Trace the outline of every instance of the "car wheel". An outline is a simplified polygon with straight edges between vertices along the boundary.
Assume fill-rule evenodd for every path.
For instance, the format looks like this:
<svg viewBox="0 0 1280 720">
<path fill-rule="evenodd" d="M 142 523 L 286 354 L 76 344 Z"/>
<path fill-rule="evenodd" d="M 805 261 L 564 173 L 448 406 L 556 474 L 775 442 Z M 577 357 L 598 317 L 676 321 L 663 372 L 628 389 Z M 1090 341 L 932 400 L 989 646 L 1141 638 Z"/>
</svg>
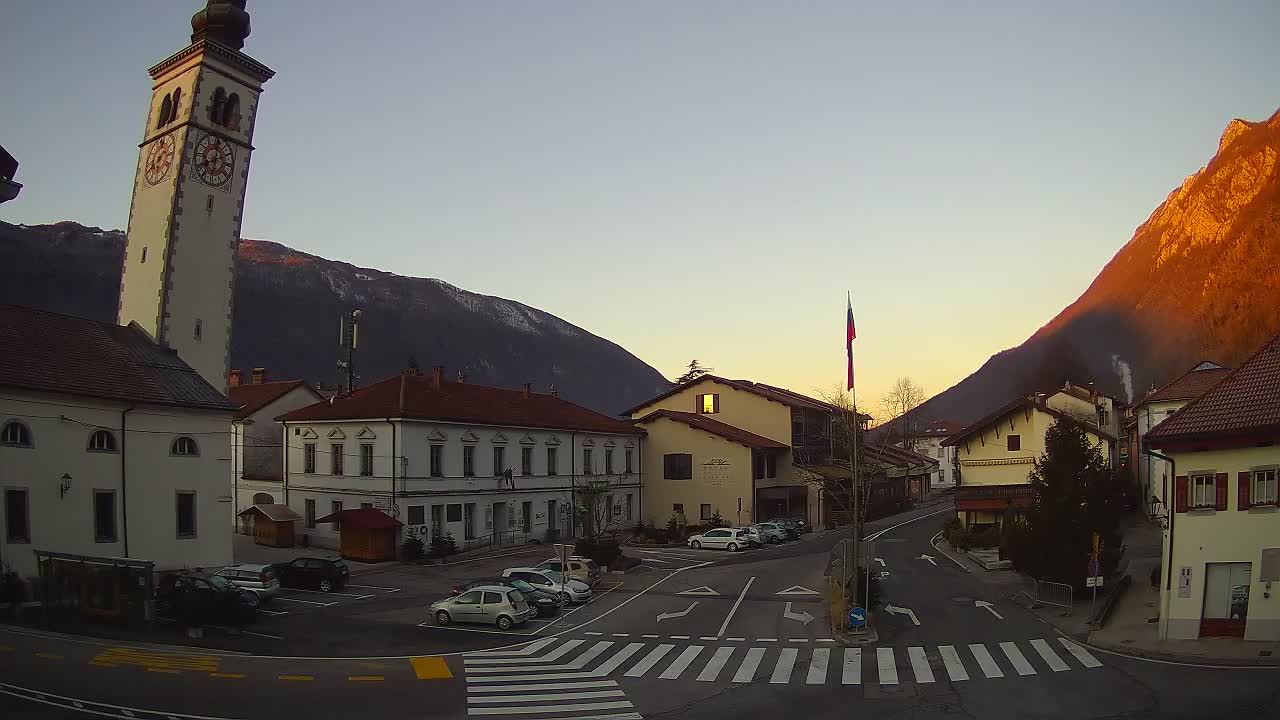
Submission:
<svg viewBox="0 0 1280 720">
<path fill-rule="evenodd" d="M 319 583 L 319 590 L 326 593 L 331 592 L 335 589 L 332 581 L 327 578 L 322 578 Z"/>
<path fill-rule="evenodd" d="M 246 608 L 253 610 L 257 610 L 261 603 L 261 600 L 257 594 L 253 592 L 244 592 L 242 595 L 242 600 Z"/>
<path fill-rule="evenodd" d="M 731 542 L 727 544 L 726 549 L 730 552 L 735 552 L 739 549 L 736 543 Z"/>
<path fill-rule="evenodd" d="M 563 607 L 571 602 L 571 597 L 568 592 L 563 591 L 559 593 L 560 605 Z"/>
<path fill-rule="evenodd" d="M 701 544 L 699 541 L 695 540 L 690 542 L 690 547 L 694 549 L 699 549 L 701 548 Z"/>
<path fill-rule="evenodd" d="M 451 624 L 451 617 L 447 611 L 441 610 L 436 613 L 435 618 L 438 625 L 446 626 Z"/>
<path fill-rule="evenodd" d="M 497 618 L 497 627 L 501 630 L 506 631 L 511 629 L 515 622 L 508 616 L 502 615 Z"/>
</svg>

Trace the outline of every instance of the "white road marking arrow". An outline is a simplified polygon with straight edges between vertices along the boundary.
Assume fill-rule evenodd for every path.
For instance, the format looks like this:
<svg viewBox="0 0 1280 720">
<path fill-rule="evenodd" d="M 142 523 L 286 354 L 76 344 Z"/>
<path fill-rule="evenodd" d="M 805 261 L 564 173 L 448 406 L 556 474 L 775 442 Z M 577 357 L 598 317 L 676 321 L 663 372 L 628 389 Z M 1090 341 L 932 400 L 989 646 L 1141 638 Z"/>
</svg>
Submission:
<svg viewBox="0 0 1280 720">
<path fill-rule="evenodd" d="M 876 557 L 874 560 L 879 563 L 882 567 L 886 566 L 886 564 L 883 558 Z"/>
<path fill-rule="evenodd" d="M 791 610 L 792 606 L 792 602 L 786 602 L 783 614 L 784 618 L 801 621 L 803 625 L 806 625 L 814 619 L 812 615 L 806 611 L 802 611 L 799 613 L 793 613 Z"/>
<path fill-rule="evenodd" d="M 666 619 L 685 617 L 697 606 L 698 601 L 694 601 L 690 606 L 681 612 L 663 613 L 656 615 L 656 621 L 660 622 Z"/>
<path fill-rule="evenodd" d="M 937 564 L 934 558 L 928 555 L 923 554 L 917 559 L 928 560 L 932 565 L 936 566 Z"/>
<path fill-rule="evenodd" d="M 675 593 L 678 595 L 706 596 L 717 596 L 719 594 L 708 586 L 703 586 L 682 591 Z"/>
<path fill-rule="evenodd" d="M 784 596 L 791 595 L 819 595 L 820 593 L 802 586 L 794 585 L 786 589 L 775 594 Z"/>
<path fill-rule="evenodd" d="M 917 626 L 921 625 L 921 624 L 913 610 L 886 604 L 885 608 L 886 612 L 896 615 L 900 614 L 907 615 L 912 622 Z"/>
<path fill-rule="evenodd" d="M 998 619 L 1004 620 L 1002 615 L 996 611 L 991 603 L 986 601 L 976 600 L 975 603 L 975 607 L 979 607 L 987 609 L 988 611 Z"/>
</svg>

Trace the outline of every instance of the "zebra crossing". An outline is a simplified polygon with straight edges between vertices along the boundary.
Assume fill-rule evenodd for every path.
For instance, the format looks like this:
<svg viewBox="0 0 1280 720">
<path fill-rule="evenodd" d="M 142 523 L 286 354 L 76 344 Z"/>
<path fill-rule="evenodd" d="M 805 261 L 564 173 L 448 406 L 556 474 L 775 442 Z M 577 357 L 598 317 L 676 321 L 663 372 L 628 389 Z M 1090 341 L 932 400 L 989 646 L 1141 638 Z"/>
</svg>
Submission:
<svg viewBox="0 0 1280 720">
<path fill-rule="evenodd" d="M 513 715 L 529 720 L 528 714 L 544 714 L 555 718 L 586 717 L 614 720 L 628 720 L 641 717 L 614 678 L 680 680 L 698 683 L 726 682 L 735 683 L 764 682 L 775 685 L 897 685 L 906 681 L 921 684 L 1046 675 L 1103 666 L 1086 648 L 1062 637 L 1053 640 L 1035 639 L 984 644 L 865 648 L 849 647 L 794 647 L 691 644 L 679 649 L 676 644 L 545 638 L 515 650 L 473 652 L 464 658 L 470 715 Z"/>
</svg>

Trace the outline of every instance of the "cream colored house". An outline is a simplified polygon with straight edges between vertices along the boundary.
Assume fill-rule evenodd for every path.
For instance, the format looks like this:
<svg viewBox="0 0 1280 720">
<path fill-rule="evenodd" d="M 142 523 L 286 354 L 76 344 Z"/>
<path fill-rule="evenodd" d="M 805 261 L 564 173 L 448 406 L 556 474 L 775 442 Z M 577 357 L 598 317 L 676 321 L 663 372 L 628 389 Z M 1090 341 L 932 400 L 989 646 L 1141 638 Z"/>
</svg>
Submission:
<svg viewBox="0 0 1280 720">
<path fill-rule="evenodd" d="M 730 524 L 743 525 L 779 517 L 801 517 L 816 526 L 825 515 L 818 489 L 806 482 L 807 472 L 797 465 L 820 466 L 830 464 L 833 450 L 828 429 L 835 406 L 787 390 L 759 383 L 704 375 L 648 400 L 624 413 L 648 431 L 645 443 L 645 521 L 663 527 L 674 514 L 682 514 L 690 524 L 705 521 L 717 513 Z"/>
<path fill-rule="evenodd" d="M 1090 436 L 1108 460 L 1113 457 L 1116 436 L 1098 426 L 1099 422 L 1119 422 L 1114 413 L 1106 414 L 1089 400 L 1069 387 L 1049 395 L 1037 394 L 1018 398 L 949 437 L 942 443 L 944 447 L 955 447 L 960 476 L 956 500 L 956 515 L 965 526 L 999 523 L 1003 513 L 1010 504 L 1017 509 L 1029 508 L 1032 498 L 1029 475 L 1035 462 L 1044 452 L 1045 433 L 1055 421 L 1062 420 L 1077 424 Z"/>
<path fill-rule="evenodd" d="M 300 380 L 267 382 L 265 368 L 253 368 L 250 383 L 244 383 L 242 371 L 232 369 L 229 380 L 229 399 L 236 409 L 232 426 L 232 467 L 231 488 L 235 501 L 232 505 L 232 522 L 243 534 L 252 534 L 251 520 L 239 516 L 242 511 L 256 504 L 275 504 L 283 502 L 283 429 L 276 418 L 290 411 L 313 404 L 323 399 L 320 393 Z"/>
<path fill-rule="evenodd" d="M 1174 478 L 1172 507 L 1165 506 L 1164 557 L 1159 631 L 1161 638 L 1182 639 L 1221 635 L 1242 637 L 1246 640 L 1280 640 L 1280 421 L 1280 337 L 1275 337 L 1206 392 L 1160 422 L 1147 436 L 1148 445 L 1169 460 Z"/>
</svg>

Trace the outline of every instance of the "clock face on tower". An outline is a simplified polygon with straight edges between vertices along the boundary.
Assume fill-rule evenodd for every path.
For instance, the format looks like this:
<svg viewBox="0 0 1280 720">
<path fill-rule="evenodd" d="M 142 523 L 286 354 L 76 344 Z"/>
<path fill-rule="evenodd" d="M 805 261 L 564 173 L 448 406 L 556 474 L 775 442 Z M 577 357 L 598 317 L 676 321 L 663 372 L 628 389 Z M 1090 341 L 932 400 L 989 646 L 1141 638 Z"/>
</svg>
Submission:
<svg viewBox="0 0 1280 720">
<path fill-rule="evenodd" d="M 227 184 L 232 174 L 234 166 L 234 152 L 232 146 L 221 138 L 211 135 L 206 135 L 197 140 L 192 162 L 196 177 L 202 182 L 213 187 L 222 187 Z"/>
<path fill-rule="evenodd" d="M 150 185 L 155 185 L 162 181 L 167 175 L 175 153 L 173 135 L 168 134 L 155 141 L 151 146 L 146 157 L 145 172 L 145 180 Z"/>
</svg>

